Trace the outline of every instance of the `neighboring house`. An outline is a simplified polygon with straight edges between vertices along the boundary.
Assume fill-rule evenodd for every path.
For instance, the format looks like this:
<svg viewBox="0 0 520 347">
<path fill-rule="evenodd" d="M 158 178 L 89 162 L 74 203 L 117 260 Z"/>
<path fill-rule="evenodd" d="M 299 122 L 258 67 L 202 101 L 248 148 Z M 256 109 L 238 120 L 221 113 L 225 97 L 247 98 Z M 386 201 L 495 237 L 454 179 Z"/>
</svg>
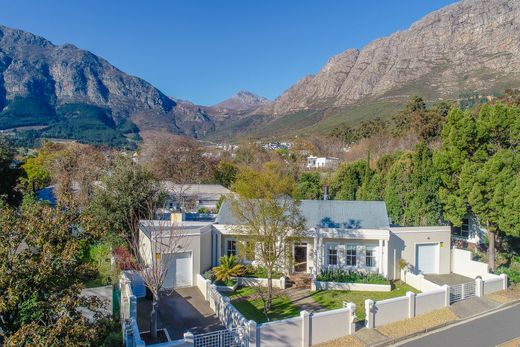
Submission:
<svg viewBox="0 0 520 347">
<path fill-rule="evenodd" d="M 231 193 L 230 190 L 221 185 L 215 184 L 177 184 L 164 180 L 163 185 L 169 196 L 166 207 L 172 211 L 181 210 L 186 212 L 191 211 L 195 212 L 202 208 L 203 208 L 216 212 L 217 203 L 222 196 Z"/>
<path fill-rule="evenodd" d="M 377 201 L 303 200 L 300 205 L 301 213 L 307 222 L 304 236 L 291 245 L 292 251 L 289 260 L 281 265 L 281 270 L 288 275 L 294 273 L 306 273 L 316 275 L 322 270 L 328 268 L 337 268 L 378 273 L 390 279 L 398 279 L 400 274 L 399 259 L 407 262 L 414 273 L 423 273 L 446 274 L 450 272 L 451 255 L 450 250 L 451 238 L 449 226 L 401 228 L 390 227 L 385 203 Z M 188 259 L 172 262 L 167 287 L 182 285 L 194 285 L 196 276 L 217 265 L 221 255 L 239 255 L 239 249 L 254 249 L 255 245 L 247 243 L 245 236 L 239 234 L 239 225 L 232 213 L 230 203 L 224 202 L 214 223 L 198 223 L 182 221 L 182 214 L 172 214 L 172 219 L 176 219 L 180 226 L 193 229 L 190 233 L 190 244 L 183 251 Z M 246 253 L 244 262 L 259 262 L 253 255 L 255 251 Z M 191 282 L 186 281 L 178 276 L 190 277 Z M 190 272 L 192 275 L 179 275 Z"/>
<path fill-rule="evenodd" d="M 322 157 L 311 156 L 307 157 L 307 162 L 306 167 L 309 168 L 332 168 L 336 167 L 339 163 L 339 159 L 338 158 L 330 157 Z"/>
<path fill-rule="evenodd" d="M 488 231 L 482 227 L 477 218 L 472 214 L 468 213 L 462 220 L 462 225 L 459 227 L 452 227 L 452 239 L 455 241 L 459 240 L 473 245 L 477 245 L 483 242 L 485 236 Z"/>
</svg>

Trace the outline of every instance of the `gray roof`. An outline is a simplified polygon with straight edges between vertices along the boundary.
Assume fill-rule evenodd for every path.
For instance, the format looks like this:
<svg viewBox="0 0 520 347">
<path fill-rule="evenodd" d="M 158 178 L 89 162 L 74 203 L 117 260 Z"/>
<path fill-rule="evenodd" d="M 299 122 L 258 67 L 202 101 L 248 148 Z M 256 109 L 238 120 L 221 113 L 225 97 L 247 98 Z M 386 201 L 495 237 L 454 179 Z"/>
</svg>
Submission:
<svg viewBox="0 0 520 347">
<path fill-rule="evenodd" d="M 231 193 L 231 191 L 223 186 L 218 184 L 176 184 L 170 181 L 163 181 L 162 183 L 166 191 L 170 193 L 181 193 L 187 196 L 196 196 L 200 200 L 211 200 L 218 201 L 221 195 L 225 195 Z"/>
<path fill-rule="evenodd" d="M 334 200 L 302 200 L 300 203 L 300 210 L 302 215 L 305 219 L 307 228 L 317 227 L 315 226 L 334 228 L 357 229 L 389 229 L 389 223 L 385 201 L 356 201 Z M 216 222 L 220 224 L 237 224 L 237 220 L 233 215 L 230 202 L 224 201 L 217 217 Z"/>
</svg>

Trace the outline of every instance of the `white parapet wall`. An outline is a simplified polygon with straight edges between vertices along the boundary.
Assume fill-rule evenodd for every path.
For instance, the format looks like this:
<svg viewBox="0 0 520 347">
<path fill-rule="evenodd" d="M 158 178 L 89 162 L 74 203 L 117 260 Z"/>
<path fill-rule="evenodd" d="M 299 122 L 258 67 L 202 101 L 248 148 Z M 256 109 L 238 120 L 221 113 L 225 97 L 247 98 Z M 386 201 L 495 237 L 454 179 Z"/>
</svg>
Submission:
<svg viewBox="0 0 520 347">
<path fill-rule="evenodd" d="M 366 328 L 376 328 L 388 324 L 414 317 L 449 306 L 449 286 L 444 286 L 438 289 L 419 294 L 411 292 L 407 292 L 405 296 L 373 302 L 370 298 L 365 301 L 366 319 Z"/>
<path fill-rule="evenodd" d="M 257 326 L 257 338 L 258 336 L 257 346 L 266 347 L 278 347 L 287 345 L 289 342 L 294 343 L 294 346 L 302 346 L 302 316 L 283 320 L 264 323 Z"/>
<path fill-rule="evenodd" d="M 438 285 L 425 279 L 424 275 L 420 274 L 416 275 L 409 271 L 403 269 L 401 272 L 401 280 L 413 287 L 423 292 L 434 290 L 438 290 L 442 287 Z"/>
<path fill-rule="evenodd" d="M 451 272 L 468 277 L 474 279 L 478 276 L 485 280 L 489 278 L 494 278 L 498 276 L 489 273 L 488 269 L 488 265 L 484 263 L 472 260 L 472 253 L 469 251 L 458 249 L 453 248 L 451 251 Z"/>
<path fill-rule="evenodd" d="M 312 280 L 311 283 L 311 290 L 324 290 L 355 291 L 365 291 L 382 292 L 386 292 L 391 291 L 391 284 L 377 284 L 355 283 L 327 282 Z"/>
<path fill-rule="evenodd" d="M 507 289 L 508 283 L 507 276 L 504 274 L 499 275 L 501 276 L 496 276 L 496 278 L 489 278 L 482 281 L 483 283 L 483 295 L 487 295 L 492 293 L 495 292 Z"/>
</svg>

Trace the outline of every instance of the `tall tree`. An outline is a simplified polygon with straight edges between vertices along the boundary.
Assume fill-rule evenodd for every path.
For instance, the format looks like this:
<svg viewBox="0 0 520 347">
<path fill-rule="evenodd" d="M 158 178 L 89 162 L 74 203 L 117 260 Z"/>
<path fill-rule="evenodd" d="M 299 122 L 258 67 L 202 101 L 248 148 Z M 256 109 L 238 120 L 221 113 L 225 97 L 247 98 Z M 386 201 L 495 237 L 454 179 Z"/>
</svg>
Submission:
<svg viewBox="0 0 520 347">
<path fill-rule="evenodd" d="M 295 187 L 295 190 L 293 194 L 294 198 L 298 200 L 305 200 L 303 199 L 315 200 L 323 198 L 323 193 L 320 174 L 319 172 L 304 172 L 299 179 Z"/>
<path fill-rule="evenodd" d="M 298 202 L 289 197 L 294 189 L 294 180 L 289 176 L 281 174 L 281 168 L 268 163 L 261 171 L 249 169 L 241 170 L 232 189 L 238 194 L 229 197 L 230 202 L 233 213 L 239 222 L 236 232 L 247 241 L 252 242 L 256 245 L 256 256 L 267 270 L 268 290 L 266 305 L 266 311 L 271 308 L 273 295 L 272 280 L 275 271 L 284 267 L 285 260 L 289 256 L 287 246 L 291 241 L 300 237 L 304 229 L 304 222 L 299 209 Z"/>
<path fill-rule="evenodd" d="M 10 204 L 14 204 L 19 202 L 21 197 L 20 193 L 16 188 L 18 179 L 22 174 L 21 170 L 16 166 L 14 164 L 14 158 L 16 153 L 16 149 L 12 141 L 8 138 L 0 134 L 0 197 L 4 196 Z"/>
</svg>

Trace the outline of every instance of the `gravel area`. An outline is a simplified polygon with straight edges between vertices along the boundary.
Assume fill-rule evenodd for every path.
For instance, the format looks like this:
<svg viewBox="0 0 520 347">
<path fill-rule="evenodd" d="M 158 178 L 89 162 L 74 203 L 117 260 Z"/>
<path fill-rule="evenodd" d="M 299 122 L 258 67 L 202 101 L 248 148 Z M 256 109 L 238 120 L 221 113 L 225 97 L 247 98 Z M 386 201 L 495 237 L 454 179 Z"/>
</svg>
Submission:
<svg viewBox="0 0 520 347">
<path fill-rule="evenodd" d="M 520 346 L 520 337 L 517 338 L 512 340 L 511 340 L 497 346 L 498 347 L 516 347 Z"/>
<path fill-rule="evenodd" d="M 353 336 L 346 336 L 341 338 L 333 340 L 323 343 L 317 345 L 313 345 L 313 347 L 343 347 L 347 346 L 352 347 L 362 347 L 367 346 Z"/>
<path fill-rule="evenodd" d="M 448 308 L 444 308 L 410 319 L 404 320 L 386 325 L 377 329 L 383 334 L 393 338 L 396 338 L 404 336 L 429 328 L 431 328 L 444 323 L 457 320 L 459 318 Z"/>
<path fill-rule="evenodd" d="M 488 298 L 497 302 L 502 303 L 506 303 L 518 300 L 520 299 L 520 285 L 516 285 L 504 290 L 500 291 L 487 295 Z"/>
</svg>

